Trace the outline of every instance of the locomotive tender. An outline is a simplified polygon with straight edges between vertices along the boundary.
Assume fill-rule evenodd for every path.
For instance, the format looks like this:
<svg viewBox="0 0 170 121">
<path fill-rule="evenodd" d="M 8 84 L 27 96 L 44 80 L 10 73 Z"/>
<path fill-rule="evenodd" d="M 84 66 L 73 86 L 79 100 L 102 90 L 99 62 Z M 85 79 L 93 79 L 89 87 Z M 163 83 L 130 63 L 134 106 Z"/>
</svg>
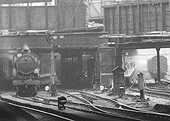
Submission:
<svg viewBox="0 0 170 121">
<path fill-rule="evenodd" d="M 151 74 L 154 79 L 157 79 L 157 56 L 156 56 L 152 57 L 152 58 L 147 60 L 147 66 L 148 70 Z M 165 76 L 168 68 L 167 59 L 165 56 L 160 56 L 160 77 L 162 80 Z"/>
<path fill-rule="evenodd" d="M 12 82 L 12 83 L 16 88 L 16 95 L 23 96 L 35 96 L 37 93 L 37 89 L 39 85 L 40 87 L 40 83 L 39 68 L 40 62 L 37 55 L 34 53 L 30 52 L 29 48 L 27 47 L 23 49 L 22 52 L 20 52 L 16 53 L 13 57 L 13 74 L 14 78 Z"/>
</svg>

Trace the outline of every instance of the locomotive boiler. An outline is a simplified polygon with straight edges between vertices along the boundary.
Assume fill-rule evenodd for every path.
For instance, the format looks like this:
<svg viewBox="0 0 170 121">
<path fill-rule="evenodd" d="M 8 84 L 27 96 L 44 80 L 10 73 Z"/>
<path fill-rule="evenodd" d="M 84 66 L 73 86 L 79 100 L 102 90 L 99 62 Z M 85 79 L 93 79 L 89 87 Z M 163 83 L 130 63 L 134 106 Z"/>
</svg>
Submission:
<svg viewBox="0 0 170 121">
<path fill-rule="evenodd" d="M 148 70 L 151 74 L 154 79 L 157 79 L 157 56 L 155 56 L 147 60 L 147 66 Z M 162 78 L 162 80 L 165 76 L 168 68 L 167 59 L 165 56 L 160 56 L 160 78 Z"/>
<path fill-rule="evenodd" d="M 13 56 L 13 74 L 14 78 L 12 82 L 12 83 L 16 88 L 16 95 L 23 96 L 35 96 L 37 93 L 37 89 L 40 84 L 39 69 L 39 65 L 40 63 L 38 57 L 35 53 L 30 52 L 29 48 L 24 48 L 21 52 L 17 53 Z"/>
</svg>

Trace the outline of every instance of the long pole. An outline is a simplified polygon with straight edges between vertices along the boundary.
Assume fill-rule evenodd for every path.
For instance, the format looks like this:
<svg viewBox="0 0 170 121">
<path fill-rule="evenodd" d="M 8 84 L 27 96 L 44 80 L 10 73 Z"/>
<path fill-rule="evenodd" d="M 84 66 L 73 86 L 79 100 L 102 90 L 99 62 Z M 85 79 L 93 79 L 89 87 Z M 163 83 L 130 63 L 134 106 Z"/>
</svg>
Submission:
<svg viewBox="0 0 170 121">
<path fill-rule="evenodd" d="M 55 82 L 55 78 L 54 80 L 55 76 L 55 70 L 54 66 L 55 68 L 54 63 L 54 43 L 52 38 L 51 41 L 51 83 L 52 81 L 51 90 L 51 96 L 55 96 L 56 91 Z"/>
</svg>

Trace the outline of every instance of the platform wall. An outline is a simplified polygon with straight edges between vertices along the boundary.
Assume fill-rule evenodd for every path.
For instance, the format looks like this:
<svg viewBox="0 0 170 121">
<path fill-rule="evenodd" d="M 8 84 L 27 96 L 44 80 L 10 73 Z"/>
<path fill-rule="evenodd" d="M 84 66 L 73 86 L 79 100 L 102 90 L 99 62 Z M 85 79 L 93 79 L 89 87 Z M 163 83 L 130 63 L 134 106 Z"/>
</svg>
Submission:
<svg viewBox="0 0 170 121">
<path fill-rule="evenodd" d="M 85 27 L 86 19 L 86 8 L 83 2 L 78 3 L 80 4 L 75 3 L 69 4 L 63 4 L 56 6 L 1 6 L 0 9 L 0 30 L 6 30 L 4 29 L 11 30 L 15 30 L 19 31 L 26 30 L 47 30 L 49 29 L 58 31 L 71 28 L 80 28 Z"/>
<path fill-rule="evenodd" d="M 154 0 L 148 1 L 144 1 L 128 3 L 121 4 L 109 6 L 105 6 L 104 9 L 104 20 L 105 30 L 112 34 L 126 34 L 130 35 L 139 34 L 143 32 L 158 31 L 170 31 L 170 2 L 167 0 Z"/>
</svg>

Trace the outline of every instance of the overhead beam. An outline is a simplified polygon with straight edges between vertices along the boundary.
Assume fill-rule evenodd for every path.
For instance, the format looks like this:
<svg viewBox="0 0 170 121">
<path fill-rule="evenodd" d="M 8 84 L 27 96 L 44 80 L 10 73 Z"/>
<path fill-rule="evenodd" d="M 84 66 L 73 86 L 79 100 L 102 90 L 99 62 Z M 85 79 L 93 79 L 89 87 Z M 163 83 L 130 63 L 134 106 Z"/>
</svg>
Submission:
<svg viewBox="0 0 170 121">
<path fill-rule="evenodd" d="M 22 3 L 28 3 L 41 2 L 52 2 L 52 0 L 0 0 L 0 4 L 9 4 Z"/>
<path fill-rule="evenodd" d="M 142 49 L 157 48 L 169 48 L 170 46 L 170 41 L 166 41 L 168 42 L 148 42 L 134 43 L 128 43 L 120 44 L 122 43 L 118 44 L 110 45 L 108 46 L 114 46 L 118 45 L 120 48 L 125 50 L 126 49 Z"/>
<path fill-rule="evenodd" d="M 56 45 L 60 45 L 60 47 L 76 47 L 74 48 L 80 47 L 84 48 L 85 47 L 89 48 L 90 47 L 97 47 L 107 42 L 103 41 L 105 42 L 99 40 L 98 37 L 106 33 L 101 32 L 98 33 L 94 32 L 88 33 L 84 32 L 86 33 L 79 32 L 81 33 L 62 33 L 54 34 L 50 35 L 57 39 L 54 39 L 54 44 Z M 31 48 L 49 48 L 50 46 L 50 45 L 47 41 L 47 34 L 40 34 L 32 32 L 28 36 L 26 32 L 24 35 L 6 35 L 0 36 L 0 49 L 14 49 L 23 48 L 23 47 L 25 44 Z"/>
</svg>

